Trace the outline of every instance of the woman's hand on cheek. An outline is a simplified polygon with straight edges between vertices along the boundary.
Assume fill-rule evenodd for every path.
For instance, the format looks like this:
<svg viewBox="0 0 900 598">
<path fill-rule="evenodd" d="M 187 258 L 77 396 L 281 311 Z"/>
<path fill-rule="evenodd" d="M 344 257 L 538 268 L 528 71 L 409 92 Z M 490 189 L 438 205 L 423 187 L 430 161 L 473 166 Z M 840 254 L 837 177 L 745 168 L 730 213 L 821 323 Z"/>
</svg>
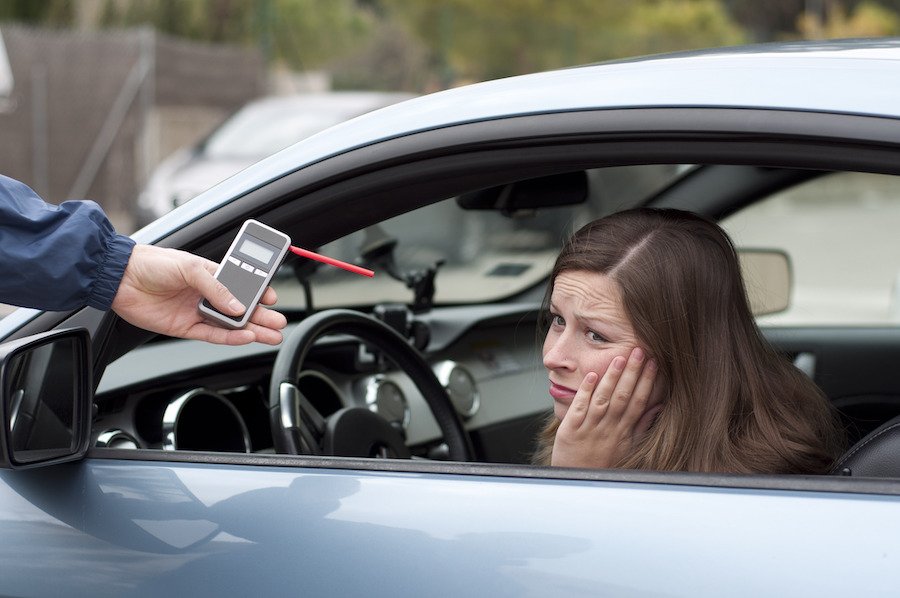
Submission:
<svg viewBox="0 0 900 598">
<path fill-rule="evenodd" d="M 661 407 L 649 405 L 657 368 L 653 360 L 646 361 L 644 350 L 635 348 L 627 360 L 621 356 L 614 358 L 601 380 L 594 372 L 586 374 L 556 433 L 551 462 L 553 466 L 599 468 L 612 467 L 632 451 L 636 443 L 650 427 Z"/>
</svg>

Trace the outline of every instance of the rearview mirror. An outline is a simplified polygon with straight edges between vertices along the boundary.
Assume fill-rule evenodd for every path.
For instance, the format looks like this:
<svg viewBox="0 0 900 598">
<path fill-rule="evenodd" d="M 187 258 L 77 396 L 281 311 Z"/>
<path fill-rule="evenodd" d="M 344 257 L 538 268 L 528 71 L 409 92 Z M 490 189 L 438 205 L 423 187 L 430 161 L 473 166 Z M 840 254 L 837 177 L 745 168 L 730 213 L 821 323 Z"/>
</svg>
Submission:
<svg viewBox="0 0 900 598">
<path fill-rule="evenodd" d="M 775 313 L 786 310 L 790 304 L 791 276 L 791 267 L 788 255 L 781 250 L 767 249 L 739 249 L 737 251 L 744 281 L 752 313 L 757 316 Z"/>
<path fill-rule="evenodd" d="M 589 193 L 588 177 L 586 171 L 577 171 L 518 181 L 505 185 L 467 193 L 457 198 L 457 204 L 464 210 L 496 210 L 508 216 L 519 211 L 558 207 L 581 204 L 587 200 Z"/>
<path fill-rule="evenodd" d="M 87 451 L 90 433 L 91 393 L 90 335 L 85 328 L 78 328 L 43 333 L 0 345 L 0 467 L 9 468 L 33 467 L 78 459 Z"/>
</svg>

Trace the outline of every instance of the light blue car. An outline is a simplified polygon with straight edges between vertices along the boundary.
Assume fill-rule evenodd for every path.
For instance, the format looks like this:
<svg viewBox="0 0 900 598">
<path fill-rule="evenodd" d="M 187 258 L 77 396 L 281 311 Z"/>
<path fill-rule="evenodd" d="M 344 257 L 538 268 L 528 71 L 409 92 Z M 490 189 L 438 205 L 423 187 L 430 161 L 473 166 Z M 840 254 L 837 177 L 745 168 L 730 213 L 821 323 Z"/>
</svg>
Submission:
<svg viewBox="0 0 900 598">
<path fill-rule="evenodd" d="M 242 171 L 134 234 L 137 241 L 181 248 L 220 261 L 241 224 L 250 217 L 288 233 L 299 246 L 375 269 L 373 280 L 290 257 L 273 282 L 290 323 L 282 346 L 225 347 L 157 337 L 90 308 L 64 314 L 20 309 L 0 321 L 0 462 L 0 595 L 7 596 L 726 596 L 896 595 L 900 582 L 900 441 L 893 420 L 900 408 L 900 39 L 745 47 L 623 61 L 481 83 L 400 103 L 328 129 Z M 745 251 L 747 267 L 769 257 L 774 267 L 747 273 L 747 280 L 765 336 L 819 384 L 841 412 L 855 448 L 830 476 L 752 476 L 545 468 L 529 465 L 535 437 L 552 406 L 540 357 L 539 311 L 550 267 L 565 235 L 592 218 L 636 205 L 679 207 L 717 218 Z M 46 442 L 24 449 L 17 439 L 23 427 Z"/>
</svg>

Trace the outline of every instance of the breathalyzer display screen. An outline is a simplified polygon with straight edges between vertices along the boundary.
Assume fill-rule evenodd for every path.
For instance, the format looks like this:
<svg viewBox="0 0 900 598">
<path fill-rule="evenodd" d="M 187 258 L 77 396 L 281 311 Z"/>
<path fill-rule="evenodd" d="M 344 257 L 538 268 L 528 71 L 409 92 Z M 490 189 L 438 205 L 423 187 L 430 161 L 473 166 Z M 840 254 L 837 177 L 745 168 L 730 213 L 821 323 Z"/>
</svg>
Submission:
<svg viewBox="0 0 900 598">
<path fill-rule="evenodd" d="M 240 244 L 238 251 L 265 264 L 269 262 L 278 249 L 271 246 L 260 241 L 247 237 Z"/>
</svg>

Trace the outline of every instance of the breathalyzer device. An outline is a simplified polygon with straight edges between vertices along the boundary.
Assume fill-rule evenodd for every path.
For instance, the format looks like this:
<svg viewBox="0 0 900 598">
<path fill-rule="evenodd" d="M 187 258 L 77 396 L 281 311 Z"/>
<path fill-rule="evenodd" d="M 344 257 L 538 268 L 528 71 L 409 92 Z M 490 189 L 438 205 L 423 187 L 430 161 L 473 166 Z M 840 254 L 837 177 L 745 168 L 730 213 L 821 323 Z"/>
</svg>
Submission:
<svg viewBox="0 0 900 598">
<path fill-rule="evenodd" d="M 215 273 L 215 278 L 227 287 L 232 294 L 247 308 L 241 316 L 233 317 L 223 314 L 217 310 L 204 298 L 199 304 L 199 310 L 206 317 L 229 328 L 241 328 L 246 325 L 278 267 L 281 263 L 291 245 L 290 236 L 252 219 L 245 221 Z"/>
</svg>

